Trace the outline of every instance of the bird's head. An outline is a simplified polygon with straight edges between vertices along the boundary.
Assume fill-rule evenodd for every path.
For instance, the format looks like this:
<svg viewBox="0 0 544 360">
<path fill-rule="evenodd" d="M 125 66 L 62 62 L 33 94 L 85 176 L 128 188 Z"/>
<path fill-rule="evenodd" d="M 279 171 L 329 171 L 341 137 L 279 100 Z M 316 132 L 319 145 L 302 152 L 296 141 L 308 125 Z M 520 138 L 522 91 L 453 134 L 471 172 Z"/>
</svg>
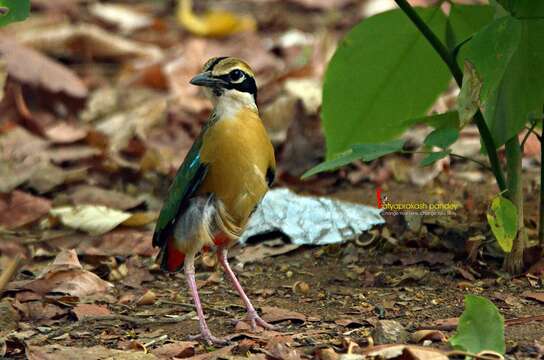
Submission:
<svg viewBox="0 0 544 360">
<path fill-rule="evenodd" d="M 191 79 L 190 83 L 194 85 L 206 87 L 207 93 L 215 104 L 223 102 L 234 102 L 243 105 L 250 105 L 255 106 L 257 91 L 255 76 L 249 65 L 240 59 L 232 57 L 215 57 L 207 61 L 204 66 L 202 72 Z"/>
</svg>

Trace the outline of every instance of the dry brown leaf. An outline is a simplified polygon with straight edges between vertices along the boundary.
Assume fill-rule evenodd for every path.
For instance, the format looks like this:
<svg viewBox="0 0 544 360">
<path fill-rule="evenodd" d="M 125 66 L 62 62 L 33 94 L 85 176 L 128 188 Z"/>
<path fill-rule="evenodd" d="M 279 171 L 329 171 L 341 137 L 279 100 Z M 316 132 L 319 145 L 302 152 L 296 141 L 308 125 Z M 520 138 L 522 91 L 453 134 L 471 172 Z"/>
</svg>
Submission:
<svg viewBox="0 0 544 360">
<path fill-rule="evenodd" d="M 242 32 L 256 30 L 256 20 L 249 16 L 242 16 L 226 11 L 213 9 L 204 14 L 200 15 L 193 13 L 192 8 L 192 0 L 179 0 L 179 5 L 177 13 L 177 22 L 187 30 L 196 35 L 212 37 L 223 37 Z"/>
<path fill-rule="evenodd" d="M 26 355 L 28 360 L 73 360 L 76 353 L 78 360 L 114 359 L 119 360 L 154 360 L 158 358 L 153 355 L 142 352 L 125 351 L 110 349 L 102 346 L 86 347 L 67 347 L 59 345 L 50 345 L 46 346 L 28 346 L 26 349 Z"/>
<path fill-rule="evenodd" d="M 442 331 L 438 330 L 418 330 L 410 335 L 410 338 L 413 343 L 421 343 L 426 340 L 430 340 L 434 342 L 447 342 L 447 337 Z"/>
<path fill-rule="evenodd" d="M 101 154 L 100 150 L 89 146 L 83 145 L 72 145 L 68 146 L 65 146 L 54 148 L 47 150 L 47 155 L 53 162 L 58 164 L 66 162 L 74 162 L 93 158 Z"/>
<path fill-rule="evenodd" d="M 31 290 L 41 295 L 44 295 L 50 292 L 62 293 L 74 296 L 81 297 L 105 292 L 112 288 L 112 284 L 101 279 L 95 274 L 83 269 L 77 257 L 75 250 L 62 250 L 57 256 L 52 264 L 48 265 L 40 275 L 34 280 L 29 281 L 22 288 Z"/>
<path fill-rule="evenodd" d="M 294 320 L 300 322 L 306 322 L 306 316 L 300 313 L 293 311 L 276 307 L 266 306 L 261 307 L 262 313 L 262 317 L 265 321 L 273 323 L 275 322 L 279 322 L 287 320 Z"/>
<path fill-rule="evenodd" d="M 25 321 L 31 321 L 48 320 L 57 318 L 67 314 L 68 310 L 60 307 L 54 304 L 48 303 L 41 301 L 30 301 L 22 303 L 15 301 L 13 305 L 19 312 L 22 316 Z"/>
<path fill-rule="evenodd" d="M 49 140 L 57 144 L 62 144 L 73 143 L 84 139 L 87 135 L 87 130 L 81 127 L 77 127 L 71 124 L 64 122 L 59 122 L 45 130 L 45 134 Z"/>
<path fill-rule="evenodd" d="M 141 204 L 142 200 L 138 199 L 126 194 L 114 190 L 110 190 L 90 185 L 83 185 L 75 188 L 69 196 L 74 205 L 100 205 L 119 210 L 125 210 L 133 208 Z"/>
<path fill-rule="evenodd" d="M 89 7 L 89 11 L 92 15 L 105 22 L 117 26 L 121 32 L 127 34 L 139 29 L 151 26 L 152 25 L 153 19 L 146 13 L 137 11 L 131 7 L 118 4 L 112 4 L 100 3 L 92 3 Z"/>
<path fill-rule="evenodd" d="M 407 360 L 447 360 L 449 359 L 445 352 L 440 350 L 426 347 L 407 345 L 382 345 L 364 349 L 362 359 L 373 359 L 378 358 L 386 360 L 400 359 Z"/>
<path fill-rule="evenodd" d="M 278 247 L 275 240 L 261 242 L 255 245 L 250 245 L 243 247 L 239 254 L 236 256 L 236 260 L 242 263 L 247 263 L 256 262 L 268 257 L 275 256 L 288 253 L 300 247 L 300 245 L 292 244 L 287 244 L 282 242 Z"/>
<path fill-rule="evenodd" d="M 302 360 L 302 354 L 295 349 L 291 348 L 285 343 L 281 342 L 276 339 L 272 339 L 267 345 L 266 348 L 273 358 L 285 360 Z"/>
<path fill-rule="evenodd" d="M 143 232 L 132 229 L 116 229 L 90 242 L 81 243 L 78 247 L 78 252 L 87 255 L 114 256 L 122 256 L 137 255 L 150 257 L 158 251 L 152 247 L 152 234 L 148 231 Z"/>
<path fill-rule="evenodd" d="M 15 33 L 16 37 L 20 42 L 39 50 L 59 56 L 72 56 L 78 58 L 91 56 L 93 58 L 120 58 L 143 57 L 155 60 L 162 58 L 163 54 L 161 49 L 157 46 L 133 41 L 107 31 L 95 25 L 83 23 L 75 24 L 65 23 L 57 24 L 50 26 L 37 27 Z"/>
<path fill-rule="evenodd" d="M 196 360 L 213 360 L 224 359 L 231 355 L 232 354 L 232 350 L 234 349 L 236 345 L 229 345 L 218 350 L 193 356 L 192 355 L 191 359 Z"/>
<path fill-rule="evenodd" d="M 524 291 L 521 296 L 529 299 L 537 301 L 541 303 L 544 303 L 544 292 L 528 291 Z"/>
<path fill-rule="evenodd" d="M 45 198 L 37 197 L 17 190 L 9 194 L 0 194 L 0 226 L 1 226 L 7 229 L 14 229 L 34 222 L 46 215 L 51 208 L 51 202 Z"/>
<path fill-rule="evenodd" d="M 339 9 L 355 1 L 351 0 L 289 0 L 308 8 L 315 9 L 328 10 L 335 9 Z"/>
<path fill-rule="evenodd" d="M 63 65 L 32 49 L 13 41 L 2 39 L 0 41 L 0 52 L 4 61 L 5 61 L 8 74 L 15 79 L 20 82 L 34 86 L 38 86 L 55 93 L 62 92 L 70 96 L 78 98 L 87 97 L 88 91 L 86 86 L 73 71 Z"/>
<path fill-rule="evenodd" d="M 187 358 L 191 357 L 195 355 L 195 348 L 199 343 L 192 341 L 176 341 L 171 343 L 160 346 L 155 349 L 151 350 L 151 353 L 159 359 L 169 360 L 173 358 Z"/>
<path fill-rule="evenodd" d="M 139 288 L 143 282 L 149 281 L 153 281 L 154 278 L 149 271 L 148 267 L 142 264 L 136 257 L 131 257 L 127 262 L 127 274 L 121 281 L 121 283 L 127 286 L 134 288 Z"/>
<path fill-rule="evenodd" d="M 111 313 L 107 306 L 103 305 L 91 304 L 79 304 L 71 310 L 75 315 L 78 320 L 81 320 L 87 317 L 91 317 L 100 316 L 110 315 Z"/>
<path fill-rule="evenodd" d="M 167 107 L 166 99 L 162 97 L 156 97 L 156 98 L 148 100 L 134 107 L 113 114 L 100 121 L 96 126 L 96 130 L 108 136 L 110 148 L 111 152 L 118 152 L 125 149 L 133 137 L 136 136 L 141 140 L 146 140 L 150 130 L 165 119 Z"/>
</svg>

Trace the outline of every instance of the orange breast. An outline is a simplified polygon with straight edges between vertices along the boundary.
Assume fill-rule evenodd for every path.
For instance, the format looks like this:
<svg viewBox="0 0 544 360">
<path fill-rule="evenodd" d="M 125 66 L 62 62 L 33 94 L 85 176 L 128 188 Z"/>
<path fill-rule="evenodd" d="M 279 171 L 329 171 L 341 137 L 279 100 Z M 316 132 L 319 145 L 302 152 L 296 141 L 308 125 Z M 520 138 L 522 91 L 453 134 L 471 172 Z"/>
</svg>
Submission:
<svg viewBox="0 0 544 360">
<path fill-rule="evenodd" d="M 201 153 L 201 160 L 208 165 L 208 173 L 199 192 L 204 193 L 214 193 L 224 204 L 227 211 L 238 226 L 244 225 L 251 212 L 260 201 L 268 189 L 266 174 L 269 167 L 275 168 L 275 162 L 273 148 L 265 129 L 257 113 L 248 108 L 243 108 L 233 119 L 222 119 L 218 121 L 204 135 Z"/>
</svg>

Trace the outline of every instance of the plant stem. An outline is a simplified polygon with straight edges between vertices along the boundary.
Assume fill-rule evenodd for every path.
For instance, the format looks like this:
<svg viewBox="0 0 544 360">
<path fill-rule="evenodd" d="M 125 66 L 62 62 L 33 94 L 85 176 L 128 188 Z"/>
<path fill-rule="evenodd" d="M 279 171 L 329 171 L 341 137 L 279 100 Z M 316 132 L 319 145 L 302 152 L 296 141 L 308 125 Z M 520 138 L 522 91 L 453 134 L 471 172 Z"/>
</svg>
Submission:
<svg viewBox="0 0 544 360">
<path fill-rule="evenodd" d="M 541 163 L 544 158 L 544 148 L 542 145 L 542 141 L 540 141 L 540 201 L 538 213 L 538 243 L 542 249 L 542 255 L 544 255 L 544 182 L 543 184 L 544 178 L 544 165 Z"/>
<path fill-rule="evenodd" d="M 457 63 L 455 58 L 442 42 L 420 17 L 406 0 L 394 0 L 401 9 L 410 19 L 442 59 L 449 69 L 459 87 L 463 86 L 462 85 L 463 74 Z M 506 189 L 506 182 L 500 164 L 495 144 L 490 131 L 479 109 L 473 118 L 477 126 L 489 159 L 492 170 L 497 182 L 498 186 L 501 192 Z"/>
<path fill-rule="evenodd" d="M 539 244 L 542 250 L 542 257 L 544 257 L 544 150 L 542 142 L 542 136 L 537 136 L 540 142 L 540 150 L 541 154 L 540 165 L 540 189 L 539 212 L 539 219 L 538 236 Z M 543 116 L 544 114 L 544 105 L 543 107 Z"/>
<path fill-rule="evenodd" d="M 523 253 L 525 249 L 527 235 L 525 229 L 524 223 L 523 202 L 522 170 L 521 166 L 522 160 L 522 156 L 521 149 L 518 137 L 515 136 L 506 142 L 505 147 L 507 162 L 507 190 L 506 195 L 516 207 L 518 212 L 518 229 L 516 237 L 513 242 L 513 246 L 511 252 L 506 255 L 503 265 L 506 271 L 512 274 L 520 274 L 523 270 Z"/>
</svg>

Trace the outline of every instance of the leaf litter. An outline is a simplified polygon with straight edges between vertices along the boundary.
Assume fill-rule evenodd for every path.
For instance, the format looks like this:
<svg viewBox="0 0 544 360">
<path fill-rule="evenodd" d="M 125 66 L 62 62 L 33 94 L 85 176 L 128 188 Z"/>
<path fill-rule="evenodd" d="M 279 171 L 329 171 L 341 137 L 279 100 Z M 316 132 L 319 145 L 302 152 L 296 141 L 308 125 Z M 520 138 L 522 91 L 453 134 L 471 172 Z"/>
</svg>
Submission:
<svg viewBox="0 0 544 360">
<path fill-rule="evenodd" d="M 236 357 L 301 359 L 310 357 L 356 359 L 378 354 L 385 358 L 443 358 L 444 341 L 457 328 L 464 293 L 476 292 L 496 301 L 505 317 L 510 354 L 538 353 L 543 341 L 534 336 L 543 331 L 539 305 L 541 281 L 539 274 L 507 280 L 493 272 L 495 259 L 488 257 L 490 232 L 472 219 L 486 211 L 476 207 L 488 201 L 487 174 L 465 162 L 453 160 L 425 172 L 411 171 L 417 159 L 392 155 L 369 165 L 355 164 L 307 182 L 298 181 L 298 175 L 323 160 L 324 146 L 319 122 L 321 78 L 336 42 L 369 9 L 353 1 L 294 0 L 287 2 L 269 1 L 257 4 L 254 0 L 244 3 L 193 4 L 189 21 L 205 23 L 206 13 L 224 14 L 235 22 L 246 16 L 259 26 L 216 40 L 196 36 L 176 21 L 171 4 L 137 3 L 90 4 L 77 1 L 56 3 L 37 1 L 31 19 L 2 30 L 2 38 L 9 37 L 12 43 L 0 42 L 6 84 L 0 108 L 5 116 L 0 125 L 0 227 L 0 266 L 3 274 L 11 256 L 24 253 L 28 256 L 3 291 L 0 311 L 7 322 L 0 337 L 0 355 L 21 358 L 70 358 L 76 351 L 83 358 L 215 358 Z M 255 69 L 259 86 L 259 107 L 278 151 L 278 187 L 291 187 L 314 205 L 299 209 L 300 217 L 311 220 L 319 205 L 330 200 L 339 206 L 376 205 L 375 187 L 383 186 L 391 200 L 465 201 L 466 207 L 452 219 L 396 217 L 383 224 L 376 212 L 373 233 L 361 235 L 359 228 L 335 237 L 343 243 L 315 247 L 315 235 L 298 244 L 304 236 L 277 222 L 262 231 L 281 230 L 292 238 L 251 239 L 242 247 L 232 249 L 233 265 L 261 314 L 282 329 L 251 334 L 242 321 L 233 326 L 232 319 L 243 318 L 244 310 L 228 283 L 214 268 L 213 253 L 196 265 L 205 310 L 213 332 L 230 337 L 233 345 L 213 350 L 185 339 L 198 328 L 182 274 L 163 275 L 151 258 L 157 253 L 150 244 L 153 224 L 171 179 L 208 115 L 211 106 L 197 89 L 186 84 L 209 57 L 230 53 L 243 58 Z M 373 345 L 381 321 L 396 321 L 409 335 L 405 340 L 433 347 L 401 344 Z M 454 152 L 479 157 L 479 141 L 470 125 L 464 127 Z M 407 133 L 419 147 L 429 130 L 423 129 Z M 442 113 L 453 109 L 446 95 L 433 108 Z M 366 224 L 359 215 L 347 225 Z M 337 11 L 351 15 L 337 20 Z M 468 251 L 471 255 L 469 263 L 461 260 Z M 433 325 L 429 319 L 446 319 Z M 286 198 L 299 199 L 293 191 Z M 21 53 L 31 60 L 20 61 Z M 331 224 L 322 220 L 323 229 Z"/>
</svg>

